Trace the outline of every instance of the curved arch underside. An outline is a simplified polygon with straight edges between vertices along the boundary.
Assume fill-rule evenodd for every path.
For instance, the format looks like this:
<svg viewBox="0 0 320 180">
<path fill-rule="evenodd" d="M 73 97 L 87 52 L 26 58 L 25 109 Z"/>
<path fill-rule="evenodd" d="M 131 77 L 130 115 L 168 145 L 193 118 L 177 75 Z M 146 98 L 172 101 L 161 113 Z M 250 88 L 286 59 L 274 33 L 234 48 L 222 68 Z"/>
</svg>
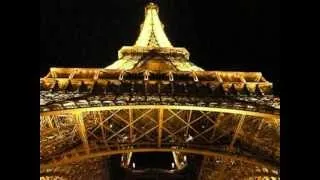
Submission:
<svg viewBox="0 0 320 180">
<path fill-rule="evenodd" d="M 255 157 L 247 156 L 242 156 L 238 154 L 234 153 L 226 152 L 217 152 L 203 149 L 187 148 L 180 147 L 168 148 L 133 148 L 114 150 L 109 150 L 104 147 L 100 147 L 94 150 L 89 154 L 87 154 L 83 151 L 79 150 L 67 153 L 61 158 L 63 159 L 55 160 L 47 164 L 44 164 L 40 166 L 42 170 L 47 170 L 45 169 L 68 165 L 73 163 L 77 163 L 82 161 L 99 158 L 108 157 L 114 155 L 118 155 L 128 153 L 130 152 L 135 153 L 161 152 L 179 152 L 187 154 L 191 154 L 202 155 L 208 158 L 218 158 L 227 160 L 240 161 L 247 164 L 275 169 L 277 168 L 277 164 L 274 164 L 271 162 L 260 160 L 255 159 Z"/>
<path fill-rule="evenodd" d="M 116 154 L 130 152 L 172 151 L 174 147 L 179 147 L 178 151 L 189 153 L 201 154 L 210 157 L 222 157 L 260 166 L 277 168 L 279 165 L 279 151 L 280 147 L 279 134 L 279 116 L 265 113 L 260 113 L 234 109 L 187 106 L 145 105 L 138 106 L 120 106 L 98 107 L 45 112 L 40 113 L 40 131 L 41 135 L 40 146 L 40 155 L 41 169 L 45 169 L 80 161 L 95 158 Z"/>
<path fill-rule="evenodd" d="M 275 179 L 279 179 L 280 173 L 278 169 L 274 167 L 269 167 L 262 164 L 257 163 L 253 163 L 253 161 L 243 161 L 243 159 L 237 158 L 239 159 L 230 158 L 226 156 L 211 156 L 209 155 L 205 155 L 201 163 L 200 171 L 198 174 L 198 179 L 204 180 L 221 179 L 269 179 L 273 180 Z M 76 179 L 80 180 L 84 179 L 107 180 L 111 178 L 106 170 L 109 165 L 107 160 L 106 162 L 103 157 L 99 157 L 82 160 L 77 161 L 79 162 L 74 162 L 54 167 L 47 167 L 41 170 L 40 176 L 43 180 L 66 179 Z M 145 150 L 140 149 L 141 151 L 145 152 Z"/>
</svg>

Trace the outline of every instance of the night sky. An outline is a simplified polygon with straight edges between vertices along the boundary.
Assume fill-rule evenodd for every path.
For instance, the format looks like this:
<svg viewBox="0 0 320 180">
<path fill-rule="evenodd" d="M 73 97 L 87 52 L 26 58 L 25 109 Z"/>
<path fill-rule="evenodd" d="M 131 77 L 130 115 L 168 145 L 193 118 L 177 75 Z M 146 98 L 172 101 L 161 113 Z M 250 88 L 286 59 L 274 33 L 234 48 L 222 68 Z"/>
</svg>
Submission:
<svg viewBox="0 0 320 180">
<path fill-rule="evenodd" d="M 280 79 L 280 21 L 279 2 L 255 0 L 229 1 L 162 0 L 156 1 L 160 8 L 160 18 L 165 27 L 165 31 L 172 44 L 177 47 L 186 47 L 191 55 L 190 60 L 197 65 L 207 70 L 254 71 L 262 72 L 265 78 L 273 83 L 277 92 Z M 129 0 L 69 1 L 40 1 L 40 77 L 46 75 L 51 67 L 92 67 L 103 68 L 115 61 L 117 57 L 117 51 L 124 45 L 133 45 L 139 34 L 140 26 L 144 18 L 144 7 L 148 0 Z"/>
</svg>

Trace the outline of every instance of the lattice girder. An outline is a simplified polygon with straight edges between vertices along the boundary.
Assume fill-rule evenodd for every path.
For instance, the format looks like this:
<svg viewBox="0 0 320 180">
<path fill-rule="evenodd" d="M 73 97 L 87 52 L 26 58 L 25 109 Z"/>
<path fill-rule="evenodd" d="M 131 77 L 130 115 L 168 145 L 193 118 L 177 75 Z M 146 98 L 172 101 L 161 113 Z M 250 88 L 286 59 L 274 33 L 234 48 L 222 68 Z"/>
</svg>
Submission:
<svg viewBox="0 0 320 180">
<path fill-rule="evenodd" d="M 90 158 L 91 155 L 98 156 L 99 153 L 116 154 L 121 152 L 122 150 L 129 151 L 129 149 L 169 149 L 174 147 L 190 149 L 203 150 L 247 156 L 256 158 L 262 161 L 266 161 L 277 164 L 279 157 L 279 139 L 270 139 L 270 137 L 278 136 L 276 129 L 277 125 L 277 115 L 259 114 L 256 116 L 226 112 L 220 112 L 213 108 L 209 109 L 189 106 L 185 108 L 174 106 L 144 106 L 130 106 L 119 108 L 111 108 L 107 109 L 95 108 L 89 110 L 79 109 L 77 111 L 71 110 L 66 113 L 63 111 L 55 111 L 42 113 L 40 118 L 42 137 L 40 142 L 41 146 L 41 159 L 42 165 L 54 166 L 65 160 L 69 162 L 76 161 L 80 156 Z M 68 141 L 69 146 L 56 147 L 57 137 L 49 138 L 50 132 L 60 132 L 64 127 L 68 127 L 68 132 L 62 135 L 65 140 L 72 138 L 77 141 Z M 257 137 L 253 138 L 250 133 L 259 131 L 259 128 L 248 130 L 244 132 L 242 128 L 248 123 L 253 123 L 254 120 L 261 122 L 269 128 L 261 128 L 260 131 L 267 135 L 263 136 L 260 132 Z M 73 113 L 82 115 L 85 131 L 79 132 L 78 124 Z M 48 120 L 53 118 L 54 124 L 69 122 L 67 126 L 51 126 L 52 122 Z M 242 125 L 239 130 L 239 121 L 243 119 Z M 59 113 L 60 119 L 55 118 Z M 159 116 L 161 110 L 163 114 Z"/>
<path fill-rule="evenodd" d="M 198 179 L 201 180 L 240 180 L 245 179 L 243 180 L 254 179 L 266 179 L 270 180 L 275 179 L 280 179 L 280 174 L 278 168 L 274 168 L 266 167 L 262 165 L 255 165 L 241 161 L 236 160 L 232 159 L 227 159 L 219 157 L 212 157 L 204 156 L 202 163 L 201 168 Z"/>
<path fill-rule="evenodd" d="M 88 180 L 92 179 L 97 180 L 102 180 L 106 179 L 108 180 L 107 172 L 105 171 L 107 164 L 106 162 L 105 164 L 105 158 L 92 158 L 79 162 L 75 162 L 64 166 L 48 168 L 46 169 L 42 169 L 40 172 L 40 180 L 53 180 L 56 178 L 60 179 L 73 180 Z"/>
</svg>

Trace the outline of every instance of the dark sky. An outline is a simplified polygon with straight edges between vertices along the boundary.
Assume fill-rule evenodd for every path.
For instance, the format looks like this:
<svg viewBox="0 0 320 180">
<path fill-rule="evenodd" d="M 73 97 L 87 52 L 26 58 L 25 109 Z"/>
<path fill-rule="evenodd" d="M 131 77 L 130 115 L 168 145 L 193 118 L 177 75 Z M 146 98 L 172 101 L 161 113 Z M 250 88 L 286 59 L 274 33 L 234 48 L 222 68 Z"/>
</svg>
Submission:
<svg viewBox="0 0 320 180">
<path fill-rule="evenodd" d="M 268 80 L 278 84 L 280 79 L 280 3 L 275 1 L 248 0 L 234 1 L 227 1 L 163 0 L 157 3 L 160 7 L 160 18 L 165 27 L 165 31 L 174 46 L 187 48 L 191 54 L 191 61 L 204 69 L 212 70 L 261 71 Z M 44 76 L 49 71 L 49 67 L 96 67 L 103 68 L 117 59 L 117 51 L 124 45 L 133 45 L 138 35 L 140 25 L 144 18 L 144 7 L 148 0 L 127 0 L 69 1 L 40 1 L 40 76 Z"/>
</svg>

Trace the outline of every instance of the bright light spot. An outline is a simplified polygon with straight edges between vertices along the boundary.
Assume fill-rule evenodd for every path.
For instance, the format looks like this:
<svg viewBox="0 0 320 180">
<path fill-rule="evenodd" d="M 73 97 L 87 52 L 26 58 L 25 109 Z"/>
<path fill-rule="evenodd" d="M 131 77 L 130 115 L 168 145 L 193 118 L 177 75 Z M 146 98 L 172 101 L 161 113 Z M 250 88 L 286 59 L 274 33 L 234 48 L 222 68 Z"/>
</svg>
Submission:
<svg viewBox="0 0 320 180">
<path fill-rule="evenodd" d="M 133 161 L 132 167 L 135 168 L 135 163 Z"/>
<path fill-rule="evenodd" d="M 46 103 L 47 102 L 43 99 L 40 99 L 40 105 L 45 105 Z"/>
<path fill-rule="evenodd" d="M 186 160 L 187 162 L 187 157 L 186 156 L 183 157 L 185 162 Z"/>
<path fill-rule="evenodd" d="M 173 170 L 175 167 L 175 165 L 172 161 L 171 166 Z"/>
<path fill-rule="evenodd" d="M 247 108 L 252 109 L 254 108 L 254 106 L 248 105 Z"/>
<path fill-rule="evenodd" d="M 188 142 L 194 139 L 193 138 L 190 134 L 189 136 L 186 140 L 186 142 Z"/>
</svg>

